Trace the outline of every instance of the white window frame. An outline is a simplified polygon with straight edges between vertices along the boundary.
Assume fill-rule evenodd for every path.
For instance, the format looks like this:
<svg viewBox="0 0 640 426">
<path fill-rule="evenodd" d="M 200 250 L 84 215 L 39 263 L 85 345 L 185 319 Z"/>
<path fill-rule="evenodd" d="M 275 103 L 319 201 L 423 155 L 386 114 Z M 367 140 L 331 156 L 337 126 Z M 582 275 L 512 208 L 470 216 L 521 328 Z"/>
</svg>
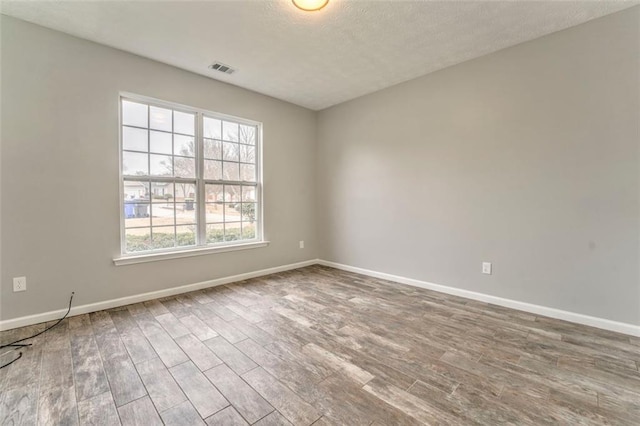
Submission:
<svg viewBox="0 0 640 426">
<path fill-rule="evenodd" d="M 120 233 L 120 256 L 113 259 L 116 265 L 123 265 L 160 260 L 264 247 L 270 243 L 264 239 L 263 212 L 262 155 L 262 123 L 243 118 L 206 110 L 126 92 L 120 92 L 118 97 L 119 155 Z M 196 215 L 197 229 L 196 246 L 176 247 L 136 252 L 126 252 L 125 207 L 124 203 L 125 191 L 124 187 L 125 177 L 123 173 L 123 129 L 122 100 L 125 100 L 196 115 L 195 143 L 197 210 Z M 255 126 L 256 130 L 255 150 L 256 164 L 256 182 L 213 180 L 204 178 L 204 150 L 203 121 L 205 116 L 216 119 L 230 121 L 250 126 Z M 207 234 L 205 184 L 245 185 L 250 184 L 256 187 L 256 238 L 208 244 L 206 242 Z M 170 177 L 151 176 L 149 181 L 166 181 L 193 180 Z"/>
</svg>

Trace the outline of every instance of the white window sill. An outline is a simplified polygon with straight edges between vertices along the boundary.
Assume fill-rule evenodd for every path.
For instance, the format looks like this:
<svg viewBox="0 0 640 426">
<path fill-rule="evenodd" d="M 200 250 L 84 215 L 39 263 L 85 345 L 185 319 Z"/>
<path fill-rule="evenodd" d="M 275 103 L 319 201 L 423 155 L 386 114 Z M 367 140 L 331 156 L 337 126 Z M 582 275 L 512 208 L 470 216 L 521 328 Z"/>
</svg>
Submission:
<svg viewBox="0 0 640 426">
<path fill-rule="evenodd" d="M 189 257 L 235 251 L 259 248 L 265 247 L 269 245 L 269 241 L 258 241 L 260 242 L 243 243 L 226 246 L 210 247 L 201 247 L 192 249 L 177 251 L 158 253 L 153 253 L 137 255 L 130 255 L 114 258 L 113 261 L 116 266 L 121 266 L 149 262 Z"/>
</svg>

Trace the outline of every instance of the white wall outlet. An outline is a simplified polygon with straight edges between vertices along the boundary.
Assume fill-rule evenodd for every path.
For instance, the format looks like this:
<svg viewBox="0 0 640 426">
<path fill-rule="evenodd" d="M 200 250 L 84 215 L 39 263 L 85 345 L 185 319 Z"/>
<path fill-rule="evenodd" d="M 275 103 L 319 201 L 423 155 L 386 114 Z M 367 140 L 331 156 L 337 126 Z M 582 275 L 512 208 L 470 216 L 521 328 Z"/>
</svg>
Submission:
<svg viewBox="0 0 640 426">
<path fill-rule="evenodd" d="M 299 247 L 300 249 L 304 249 L 304 241 L 302 240 L 300 241 L 299 242 Z"/>
<path fill-rule="evenodd" d="M 26 291 L 27 287 L 26 286 L 26 277 L 14 277 L 13 280 L 13 291 L 16 292 Z"/>
<path fill-rule="evenodd" d="M 492 274 L 492 264 L 489 262 L 483 262 L 482 265 L 482 273 L 485 274 Z"/>
</svg>

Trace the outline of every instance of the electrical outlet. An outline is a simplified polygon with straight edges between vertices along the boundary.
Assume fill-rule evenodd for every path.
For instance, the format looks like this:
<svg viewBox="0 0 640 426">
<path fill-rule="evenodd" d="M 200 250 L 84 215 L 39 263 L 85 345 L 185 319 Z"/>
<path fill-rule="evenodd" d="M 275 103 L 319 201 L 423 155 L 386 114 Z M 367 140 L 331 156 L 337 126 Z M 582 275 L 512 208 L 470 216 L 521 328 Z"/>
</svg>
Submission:
<svg viewBox="0 0 640 426">
<path fill-rule="evenodd" d="M 299 247 L 300 249 L 304 249 L 304 241 L 302 240 L 300 241 L 299 242 Z"/>
<path fill-rule="evenodd" d="M 492 273 L 492 264 L 489 262 L 483 262 L 482 265 L 482 273 L 491 275 Z"/>
<path fill-rule="evenodd" d="M 13 278 L 13 291 L 16 292 L 26 291 L 27 287 L 26 286 L 26 277 L 17 277 Z"/>
</svg>

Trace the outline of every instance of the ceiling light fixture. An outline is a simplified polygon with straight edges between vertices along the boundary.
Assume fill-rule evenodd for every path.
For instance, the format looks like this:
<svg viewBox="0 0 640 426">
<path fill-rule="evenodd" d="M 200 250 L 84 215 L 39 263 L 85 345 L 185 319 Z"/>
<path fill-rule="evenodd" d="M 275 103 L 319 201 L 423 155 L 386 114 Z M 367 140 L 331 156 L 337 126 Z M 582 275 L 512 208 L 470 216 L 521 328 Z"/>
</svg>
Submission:
<svg viewBox="0 0 640 426">
<path fill-rule="evenodd" d="M 292 0 L 293 4 L 298 8 L 304 11 L 317 11 L 321 9 L 327 5 L 329 0 Z"/>
</svg>

